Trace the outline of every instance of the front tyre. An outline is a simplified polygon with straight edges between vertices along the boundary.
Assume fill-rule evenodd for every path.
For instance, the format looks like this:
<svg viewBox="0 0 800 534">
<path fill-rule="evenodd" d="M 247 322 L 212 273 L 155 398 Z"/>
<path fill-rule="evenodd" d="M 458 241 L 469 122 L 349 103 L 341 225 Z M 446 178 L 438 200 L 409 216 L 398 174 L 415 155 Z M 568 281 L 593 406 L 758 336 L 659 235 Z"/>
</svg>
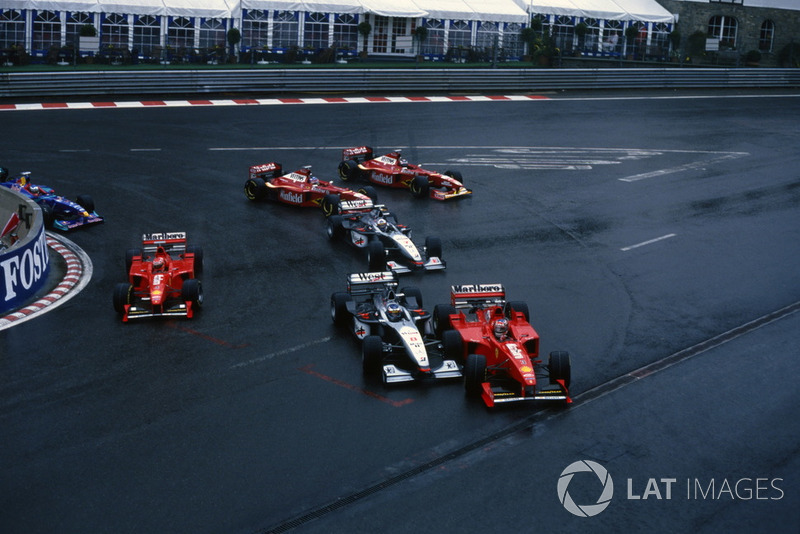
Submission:
<svg viewBox="0 0 800 534">
<path fill-rule="evenodd" d="M 440 238 L 432 236 L 428 236 L 425 241 L 425 245 L 426 255 L 428 259 L 435 257 L 442 259 L 442 243 Z"/>
<path fill-rule="evenodd" d="M 362 346 L 362 367 L 364 375 L 371 376 L 377 374 L 381 368 L 383 353 L 383 346 L 382 339 L 378 336 L 371 335 L 364 338 Z"/>
<path fill-rule="evenodd" d="M 426 176 L 416 176 L 411 182 L 409 187 L 412 194 L 415 198 L 424 198 L 428 196 L 430 187 L 430 184 Z"/>
<path fill-rule="evenodd" d="M 112 301 L 115 311 L 119 314 L 123 314 L 125 311 L 125 306 L 132 304 L 134 286 L 128 283 L 118 283 L 114 289 Z"/>
<path fill-rule="evenodd" d="M 332 215 L 327 218 L 326 225 L 326 232 L 330 240 L 334 240 L 342 237 L 344 233 L 343 218 L 341 215 Z"/>
<path fill-rule="evenodd" d="M 486 378 L 486 361 L 484 356 L 479 354 L 469 354 L 467 358 L 464 370 L 465 384 L 465 391 L 467 396 L 472 397 L 479 397 L 482 390 L 482 385 Z"/>
<path fill-rule="evenodd" d="M 191 302 L 194 309 L 200 309 L 203 304 L 203 297 L 202 286 L 199 280 L 195 279 L 188 279 L 183 282 L 181 290 L 181 297 L 184 302 Z"/>
<path fill-rule="evenodd" d="M 549 378 L 550 384 L 557 384 L 557 380 L 563 380 L 566 387 L 569 388 L 571 380 L 571 363 L 569 353 L 565 351 L 555 351 L 550 353 L 548 364 Z"/>
</svg>

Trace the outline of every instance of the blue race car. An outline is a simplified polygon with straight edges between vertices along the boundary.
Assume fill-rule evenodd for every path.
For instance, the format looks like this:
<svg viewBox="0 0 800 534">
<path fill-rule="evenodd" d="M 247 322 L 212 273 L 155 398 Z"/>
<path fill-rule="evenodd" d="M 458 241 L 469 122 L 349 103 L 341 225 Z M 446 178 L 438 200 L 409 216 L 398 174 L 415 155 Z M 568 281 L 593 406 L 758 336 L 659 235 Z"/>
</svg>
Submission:
<svg viewBox="0 0 800 534">
<path fill-rule="evenodd" d="M 8 169 L 0 167 L 0 185 L 15 191 L 29 198 L 38 204 L 42 211 L 46 228 L 52 228 L 57 230 L 66 231 L 80 227 L 104 222 L 103 218 L 96 213 L 93 199 L 87 195 L 79 195 L 75 202 L 61 196 L 56 195 L 52 188 L 34 184 L 30 180 L 30 172 L 24 172 L 16 176 L 9 177 Z"/>
</svg>

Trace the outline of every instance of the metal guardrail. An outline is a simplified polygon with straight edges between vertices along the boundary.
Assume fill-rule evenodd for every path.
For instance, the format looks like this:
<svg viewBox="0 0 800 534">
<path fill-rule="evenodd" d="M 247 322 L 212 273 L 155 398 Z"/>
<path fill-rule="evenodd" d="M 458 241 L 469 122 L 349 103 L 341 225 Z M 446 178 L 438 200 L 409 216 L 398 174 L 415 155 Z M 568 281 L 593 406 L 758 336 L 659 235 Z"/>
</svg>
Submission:
<svg viewBox="0 0 800 534">
<path fill-rule="evenodd" d="M 176 94 L 252 93 L 260 95 L 316 92 L 343 93 L 475 92 L 499 91 L 512 93 L 567 89 L 753 88 L 800 88 L 800 69 L 758 68 L 650 68 L 548 69 L 520 68 L 475 69 L 387 68 L 383 69 L 301 69 L 102 71 L 86 71 L 19 73 L 0 73 L 0 98 L 60 96 Z"/>
</svg>

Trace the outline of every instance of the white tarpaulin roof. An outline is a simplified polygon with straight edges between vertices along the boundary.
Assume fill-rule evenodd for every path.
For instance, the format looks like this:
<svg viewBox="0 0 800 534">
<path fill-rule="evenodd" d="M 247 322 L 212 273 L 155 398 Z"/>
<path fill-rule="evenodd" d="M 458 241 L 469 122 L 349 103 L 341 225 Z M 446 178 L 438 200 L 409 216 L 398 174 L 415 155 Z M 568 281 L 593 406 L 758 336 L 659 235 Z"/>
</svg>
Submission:
<svg viewBox="0 0 800 534">
<path fill-rule="evenodd" d="M 413 0 L 361 0 L 360 2 L 363 7 L 363 12 L 370 13 L 390 17 L 403 17 L 414 18 L 427 16 L 428 12 L 424 9 L 421 9 Z M 435 3 L 435 0 L 433 0 L 429 3 Z"/>
<path fill-rule="evenodd" d="M 479 16 L 479 20 L 498 22 L 508 22 L 527 23 L 529 20 L 529 16 L 525 10 L 511 0 L 464 0 L 466 4 L 472 8 Z"/>
<path fill-rule="evenodd" d="M 610 20 L 632 20 L 652 22 L 674 22 L 674 16 L 654 0 L 531 0 L 529 8 L 530 14 L 548 14 L 572 16 Z"/>
</svg>

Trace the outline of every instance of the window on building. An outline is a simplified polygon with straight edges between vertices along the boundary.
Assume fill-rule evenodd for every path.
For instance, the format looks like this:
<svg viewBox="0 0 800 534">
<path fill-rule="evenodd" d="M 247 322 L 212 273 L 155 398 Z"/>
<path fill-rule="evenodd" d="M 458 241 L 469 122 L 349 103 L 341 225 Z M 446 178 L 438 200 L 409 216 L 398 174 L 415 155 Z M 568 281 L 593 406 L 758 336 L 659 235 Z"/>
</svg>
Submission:
<svg viewBox="0 0 800 534">
<path fill-rule="evenodd" d="M 386 53 L 388 45 L 388 17 L 380 16 L 376 15 L 373 20 L 374 22 L 371 34 L 372 38 L 372 53 Z"/>
<path fill-rule="evenodd" d="M 139 16 L 134 17 L 133 36 L 133 48 L 136 53 L 144 57 L 152 57 L 160 52 L 160 22 L 158 18 L 149 15 Z"/>
<path fill-rule="evenodd" d="M 499 28 L 497 22 L 479 22 L 476 34 L 476 47 L 480 50 L 487 52 L 491 51 L 496 47 L 500 47 L 499 36 Z"/>
<path fill-rule="evenodd" d="M 285 11 L 275 12 L 273 19 L 273 46 L 277 48 L 289 48 L 298 45 L 299 29 L 299 22 L 296 12 Z"/>
<path fill-rule="evenodd" d="M 773 21 L 769 20 L 764 20 L 760 26 L 759 41 L 759 50 L 763 52 L 771 52 L 773 49 L 775 26 Z"/>
<path fill-rule="evenodd" d="M 440 19 L 429 19 L 425 21 L 424 25 L 428 31 L 427 37 L 423 45 L 423 54 L 443 55 L 445 53 L 444 46 L 444 22 Z"/>
<path fill-rule="evenodd" d="M 269 46 L 268 35 L 269 25 L 268 14 L 261 10 L 251 10 L 246 13 L 242 22 L 242 39 L 241 43 L 244 48 L 265 48 Z"/>
<path fill-rule="evenodd" d="M 67 45 L 73 45 L 77 46 L 79 42 L 80 29 L 84 24 L 93 25 L 93 18 L 91 14 L 82 12 L 78 12 L 76 13 L 68 13 L 66 20 L 66 41 Z"/>
<path fill-rule="evenodd" d="M 581 42 L 580 41 L 580 36 L 578 46 L 583 50 L 597 51 L 599 47 L 600 23 L 597 19 L 591 18 L 587 18 L 582 21 L 586 26 L 587 30 Z"/>
<path fill-rule="evenodd" d="M 3 10 L 0 13 L 0 48 L 9 48 L 16 45 L 23 46 L 25 42 L 25 19 L 19 10 Z"/>
<path fill-rule="evenodd" d="M 736 47 L 737 34 L 738 24 L 735 18 L 727 16 L 714 16 L 709 20 L 707 32 L 709 36 L 718 38 L 720 42 L 720 49 L 731 49 Z"/>
<path fill-rule="evenodd" d="M 504 52 L 504 56 L 508 58 L 520 58 L 524 53 L 524 44 L 521 38 L 522 25 L 518 23 L 508 23 L 504 29 L 502 39 L 502 47 Z"/>
<path fill-rule="evenodd" d="M 328 39 L 329 35 L 329 28 L 328 15 L 324 13 L 308 13 L 305 18 L 304 29 L 304 46 L 318 49 L 327 48 L 329 43 Z"/>
<path fill-rule="evenodd" d="M 623 31 L 622 22 L 618 20 L 604 21 L 602 37 L 601 50 L 608 53 L 622 53 L 623 39 Z"/>
<path fill-rule="evenodd" d="M 227 44 L 225 23 L 219 19 L 203 19 L 199 29 L 199 47 L 203 49 L 209 49 L 217 47 L 221 47 L 225 48 Z"/>
<path fill-rule="evenodd" d="M 449 47 L 451 50 L 459 48 L 469 48 L 471 44 L 471 26 L 469 21 L 451 21 L 448 34 Z"/>
<path fill-rule="evenodd" d="M 556 46 L 563 51 L 571 51 L 573 47 L 574 29 L 575 25 L 572 18 L 568 16 L 559 16 L 555 18 L 552 30 L 552 35 L 555 41 Z"/>
<path fill-rule="evenodd" d="M 341 15 L 336 15 L 334 21 L 334 48 L 339 49 L 352 50 L 356 50 L 358 45 L 358 32 L 357 28 L 358 22 L 355 16 L 350 14 L 343 14 Z"/>
<path fill-rule="evenodd" d="M 46 51 L 52 47 L 61 45 L 61 22 L 58 14 L 52 11 L 43 11 L 38 13 L 34 20 L 33 29 L 32 49 L 35 51 Z"/>
<path fill-rule="evenodd" d="M 176 17 L 170 19 L 167 31 L 167 45 L 172 47 L 177 50 L 184 49 L 194 49 L 194 43 L 195 29 L 193 19 L 188 17 Z"/>
<path fill-rule="evenodd" d="M 113 46 L 117 48 L 128 48 L 129 32 L 128 16 L 121 14 L 113 13 L 105 16 L 103 20 L 101 31 L 101 44 Z"/>
<path fill-rule="evenodd" d="M 650 39 L 650 43 L 647 54 L 650 56 L 661 59 L 668 59 L 670 50 L 670 41 L 669 37 L 670 33 L 670 25 L 666 23 L 654 23 L 652 29 Z"/>
</svg>

